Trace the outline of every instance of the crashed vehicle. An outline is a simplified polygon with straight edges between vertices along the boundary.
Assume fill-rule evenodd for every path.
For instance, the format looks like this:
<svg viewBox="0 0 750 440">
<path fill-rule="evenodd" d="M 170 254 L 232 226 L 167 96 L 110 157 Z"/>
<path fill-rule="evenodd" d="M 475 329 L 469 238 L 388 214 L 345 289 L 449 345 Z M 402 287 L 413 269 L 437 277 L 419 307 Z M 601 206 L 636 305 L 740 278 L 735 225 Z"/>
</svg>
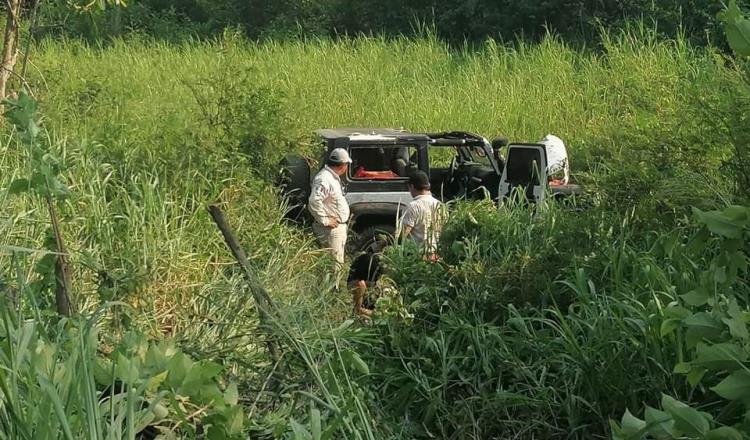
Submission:
<svg viewBox="0 0 750 440">
<path fill-rule="evenodd" d="M 434 196 L 444 202 L 457 199 L 489 199 L 500 201 L 509 196 L 514 188 L 520 187 L 530 201 L 540 201 L 549 193 L 556 196 L 575 193 L 576 189 L 567 182 L 567 153 L 563 164 L 558 158 L 560 152 L 553 140 L 545 144 L 509 144 L 505 138 L 497 138 L 491 143 L 481 136 L 466 132 L 415 133 L 400 129 L 340 128 L 316 130 L 322 153 L 316 162 L 296 155 L 287 156 L 282 162 L 278 184 L 288 207 L 287 219 L 308 223 L 311 219 L 306 208 L 312 175 L 324 166 L 328 153 L 335 148 L 345 148 L 353 159 L 348 171 L 342 178 L 346 198 L 352 214 L 348 251 L 366 250 L 381 233 L 394 235 L 398 216 L 412 199 L 408 189 L 408 177 L 413 170 L 422 170 L 429 176 Z M 549 171 L 560 173 L 561 169 L 566 179 L 549 182 Z M 548 148 L 553 154 L 557 168 L 548 168 Z M 499 152 L 506 147 L 505 159 Z"/>
</svg>

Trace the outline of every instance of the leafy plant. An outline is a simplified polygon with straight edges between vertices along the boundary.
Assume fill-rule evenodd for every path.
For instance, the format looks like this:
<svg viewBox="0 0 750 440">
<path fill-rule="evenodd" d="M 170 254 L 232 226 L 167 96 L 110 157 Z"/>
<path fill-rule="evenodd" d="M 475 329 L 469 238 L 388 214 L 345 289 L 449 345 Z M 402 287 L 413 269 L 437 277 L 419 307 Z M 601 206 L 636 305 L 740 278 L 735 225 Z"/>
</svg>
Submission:
<svg viewBox="0 0 750 440">
<path fill-rule="evenodd" d="M 204 361 L 196 362 L 168 342 L 148 343 L 142 335 L 132 332 L 107 356 L 99 353 L 101 330 L 97 315 L 89 317 L 77 317 L 65 322 L 51 334 L 38 322 L 20 320 L 3 299 L 2 304 L 2 327 L 0 331 L 0 439 L 119 439 L 152 438 L 157 435 L 234 439 L 242 438 L 245 416 L 240 405 L 236 384 L 229 384 L 221 391 L 221 365 Z"/>
<path fill-rule="evenodd" d="M 718 414 L 716 421 L 711 413 L 699 411 L 666 395 L 661 398 L 663 412 L 647 406 L 645 420 L 640 420 L 627 411 L 620 424 L 612 423 L 614 437 L 620 439 L 640 439 L 645 437 L 710 439 L 717 438 L 743 438 L 742 432 L 750 432 L 744 416 L 750 409 L 744 402 L 750 402 L 750 381 L 747 342 L 750 338 L 747 287 L 744 281 L 748 273 L 747 244 L 750 238 L 750 207 L 730 206 L 721 211 L 708 211 L 694 210 L 695 222 L 702 226 L 684 246 L 682 251 L 691 255 L 709 255 L 708 264 L 695 272 L 672 303 L 663 310 L 660 332 L 665 341 L 675 345 L 679 362 L 674 368 L 675 373 L 685 375 L 688 383 L 699 395 L 709 391 L 723 400 L 711 399 L 712 414 Z"/>
<path fill-rule="evenodd" d="M 17 99 L 3 101 L 8 108 L 4 116 L 18 131 L 25 147 L 31 173 L 29 177 L 17 179 L 10 184 L 8 191 L 11 195 L 26 192 L 33 192 L 43 197 L 46 203 L 51 226 L 51 234 L 54 238 L 54 246 L 49 249 L 56 251 L 55 257 L 47 256 L 47 262 L 42 262 L 40 275 L 49 275 L 50 259 L 55 258 L 55 296 L 58 314 L 69 316 L 76 306 L 71 300 L 70 271 L 55 202 L 68 196 L 69 192 L 66 186 L 60 181 L 61 161 L 54 153 L 50 145 L 49 138 L 42 137 L 45 133 L 40 126 L 37 113 L 38 103 L 23 91 Z"/>
</svg>

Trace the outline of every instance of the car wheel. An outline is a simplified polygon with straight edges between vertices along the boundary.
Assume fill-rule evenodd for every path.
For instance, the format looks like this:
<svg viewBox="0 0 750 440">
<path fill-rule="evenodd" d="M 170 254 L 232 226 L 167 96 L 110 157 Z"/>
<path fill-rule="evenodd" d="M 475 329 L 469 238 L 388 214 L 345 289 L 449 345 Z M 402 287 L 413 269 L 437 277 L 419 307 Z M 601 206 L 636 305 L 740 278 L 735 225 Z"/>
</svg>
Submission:
<svg viewBox="0 0 750 440">
<path fill-rule="evenodd" d="M 281 198 L 286 205 L 287 211 L 284 218 L 297 222 L 305 221 L 307 200 L 310 190 L 310 167 L 307 161 L 303 157 L 295 155 L 288 155 L 280 162 L 280 172 L 276 184 L 279 189 Z"/>
<path fill-rule="evenodd" d="M 352 232 L 348 241 L 347 247 L 348 252 L 352 255 L 361 252 L 371 252 L 378 246 L 378 242 L 382 241 L 384 236 L 392 243 L 396 231 L 394 225 L 384 224 L 367 227 L 358 232 Z"/>
</svg>

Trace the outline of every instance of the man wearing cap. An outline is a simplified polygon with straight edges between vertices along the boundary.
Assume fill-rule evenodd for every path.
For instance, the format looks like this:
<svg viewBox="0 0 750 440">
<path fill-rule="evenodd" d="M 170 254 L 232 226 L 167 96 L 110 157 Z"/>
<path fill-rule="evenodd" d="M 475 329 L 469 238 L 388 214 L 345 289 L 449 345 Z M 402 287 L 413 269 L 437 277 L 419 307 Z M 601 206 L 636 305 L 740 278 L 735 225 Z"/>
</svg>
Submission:
<svg viewBox="0 0 750 440">
<path fill-rule="evenodd" d="M 423 171 L 416 171 L 409 176 L 409 190 L 413 198 L 408 206 L 402 219 L 402 236 L 411 238 L 424 248 L 426 256 L 432 258 L 436 257 L 438 240 L 444 219 L 444 210 L 441 202 L 432 196 L 429 178 Z"/>
<path fill-rule="evenodd" d="M 342 148 L 336 148 L 330 153 L 326 164 L 313 179 L 310 196 L 308 202 L 308 208 L 314 219 L 313 230 L 321 244 L 331 249 L 332 254 L 339 265 L 343 265 L 344 261 L 345 245 L 347 237 L 347 225 L 350 215 L 349 207 L 344 195 L 340 177 L 346 173 L 349 165 L 352 161 L 347 151 Z"/>
</svg>

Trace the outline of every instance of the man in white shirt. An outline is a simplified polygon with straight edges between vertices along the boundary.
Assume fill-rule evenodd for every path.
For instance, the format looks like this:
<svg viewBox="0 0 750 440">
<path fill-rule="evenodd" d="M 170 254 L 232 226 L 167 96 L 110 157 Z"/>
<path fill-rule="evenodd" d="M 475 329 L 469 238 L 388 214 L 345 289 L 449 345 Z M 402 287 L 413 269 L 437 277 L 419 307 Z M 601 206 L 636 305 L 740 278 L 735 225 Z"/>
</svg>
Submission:
<svg viewBox="0 0 750 440">
<path fill-rule="evenodd" d="M 402 236 L 410 238 L 424 247 L 427 256 L 432 257 L 436 255 L 439 236 L 444 222 L 444 209 L 441 203 L 432 196 L 429 178 L 423 171 L 416 171 L 409 177 L 409 189 L 413 199 L 408 206 L 402 219 Z"/>
<path fill-rule="evenodd" d="M 308 208 L 314 220 L 313 230 L 321 244 L 331 249 L 332 254 L 339 265 L 343 265 L 347 235 L 347 225 L 350 215 L 349 207 L 345 198 L 340 177 L 346 173 L 349 165 L 352 161 L 347 151 L 342 148 L 336 148 L 330 153 L 326 164 L 313 179 L 310 196 L 308 202 Z"/>
<path fill-rule="evenodd" d="M 568 156 L 564 142 L 559 137 L 549 134 L 538 143 L 544 144 L 547 155 L 547 173 L 550 178 L 559 176 L 559 180 L 561 184 L 566 185 L 569 183 L 569 172 L 570 174 Z"/>
</svg>

